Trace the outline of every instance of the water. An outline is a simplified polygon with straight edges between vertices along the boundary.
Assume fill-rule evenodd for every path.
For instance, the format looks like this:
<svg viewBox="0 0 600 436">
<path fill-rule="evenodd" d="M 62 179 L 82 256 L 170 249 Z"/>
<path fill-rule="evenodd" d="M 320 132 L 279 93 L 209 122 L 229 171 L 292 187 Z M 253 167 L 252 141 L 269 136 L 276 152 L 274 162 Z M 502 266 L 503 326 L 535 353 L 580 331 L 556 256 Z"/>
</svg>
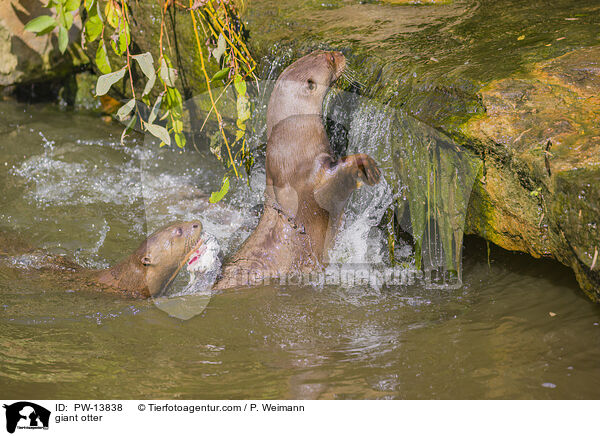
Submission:
<svg viewBox="0 0 600 436">
<path fill-rule="evenodd" d="M 0 390 L 5 398 L 532 398 L 597 398 L 600 385 L 600 308 L 583 298 L 570 271 L 552 262 L 535 261 L 526 256 L 512 255 L 492 246 L 489 262 L 484 240 L 467 240 L 462 289 L 435 291 L 418 285 L 390 287 L 274 286 L 214 294 L 201 314 L 186 321 L 170 316 L 150 301 L 129 301 L 90 291 L 64 288 L 59 280 L 42 279 L 35 270 L 10 268 L 0 262 Z M 236 185 L 225 203 L 209 206 L 205 195 L 218 187 L 223 169 L 208 153 L 174 152 L 133 137 L 124 146 L 119 143 L 120 126 L 105 123 L 96 116 L 61 111 L 50 105 L 27 106 L 11 102 L 0 102 L 0 176 L 0 226 L 53 253 L 69 255 L 85 266 L 99 268 L 117 261 L 155 227 L 177 219 L 199 218 L 219 240 L 225 252 L 231 252 L 249 233 L 258 219 L 252 208 L 261 194 L 261 172 L 250 186 Z M 380 214 L 376 199 L 385 200 L 389 194 L 384 186 L 356 194 L 337 251 L 341 262 L 376 261 L 386 243 L 374 225 Z M 185 274 L 174 284 L 174 292 L 183 289 L 188 281 Z M 358 212 L 355 204 L 373 204 Z M 189 306 L 197 304 L 187 295 Z"/>
</svg>

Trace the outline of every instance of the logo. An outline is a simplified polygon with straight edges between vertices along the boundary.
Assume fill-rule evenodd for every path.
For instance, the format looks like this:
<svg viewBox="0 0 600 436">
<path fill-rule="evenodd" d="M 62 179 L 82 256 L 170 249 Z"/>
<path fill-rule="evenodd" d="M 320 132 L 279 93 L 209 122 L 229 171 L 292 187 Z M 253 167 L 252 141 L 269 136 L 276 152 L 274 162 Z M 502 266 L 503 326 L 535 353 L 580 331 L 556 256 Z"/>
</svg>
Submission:
<svg viewBox="0 0 600 436">
<path fill-rule="evenodd" d="M 50 411 L 43 407 L 31 402 L 21 401 L 23 402 L 17 402 L 10 405 L 2 405 L 6 410 L 6 428 L 9 433 L 14 433 L 16 428 L 23 429 L 48 429 L 50 415 Z"/>
</svg>

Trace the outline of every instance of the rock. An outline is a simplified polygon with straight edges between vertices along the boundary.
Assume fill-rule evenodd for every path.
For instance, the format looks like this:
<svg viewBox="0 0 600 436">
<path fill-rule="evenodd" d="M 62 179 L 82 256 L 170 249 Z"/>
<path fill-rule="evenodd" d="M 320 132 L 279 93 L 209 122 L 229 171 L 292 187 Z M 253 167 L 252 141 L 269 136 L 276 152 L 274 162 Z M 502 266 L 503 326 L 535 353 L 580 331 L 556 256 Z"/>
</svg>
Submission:
<svg viewBox="0 0 600 436">
<path fill-rule="evenodd" d="M 105 107 L 102 99 L 95 96 L 95 87 L 97 80 L 97 76 L 89 71 L 80 71 L 62 80 L 59 86 L 57 93 L 59 104 L 70 107 L 76 110 L 97 111 L 101 109 L 103 112 Z"/>
<path fill-rule="evenodd" d="M 197 46 L 191 18 L 189 11 L 176 7 L 170 7 L 165 18 L 165 31 L 169 36 L 164 38 L 163 45 L 164 52 L 173 63 L 174 68 L 178 70 L 178 78 L 174 83 L 185 100 L 206 92 L 206 84 L 197 54 Z M 161 10 L 158 2 L 130 2 L 131 30 L 135 47 L 132 54 L 148 52 L 152 54 L 155 68 L 159 69 L 158 59 L 160 59 Z M 111 88 L 111 94 L 120 99 L 131 99 L 131 92 L 129 82 L 124 82 Z M 109 46 L 107 35 L 105 37 L 108 59 L 114 71 L 126 63 L 124 57 L 117 56 Z M 94 61 L 99 40 L 86 45 L 86 55 Z M 207 61 L 206 65 L 210 77 L 219 70 L 213 63 Z M 161 91 L 160 86 L 155 86 L 149 95 L 153 102 Z M 145 80 L 136 80 L 136 93 L 141 93 L 145 85 Z M 205 37 L 199 29 L 201 42 L 204 55 L 208 58 L 207 48 L 204 44 Z M 135 74 L 142 78 L 142 72 L 134 62 L 133 66 Z M 101 74 L 92 61 L 96 74 Z"/>
<path fill-rule="evenodd" d="M 92 110 L 96 110 L 102 107 L 101 100 L 95 96 L 95 88 L 97 81 L 97 76 L 88 71 L 84 71 L 76 75 L 76 89 L 74 105 L 75 109 Z"/>
<path fill-rule="evenodd" d="M 600 301 L 600 262 L 597 255 L 600 250 L 600 46 L 573 51 L 557 58 L 536 64 L 526 73 L 491 82 L 479 92 L 487 113 L 467 122 L 463 127 L 463 133 L 474 141 L 480 142 L 487 151 L 486 174 L 480 178 L 470 208 L 466 231 L 478 234 L 507 249 L 527 252 L 536 257 L 550 256 L 573 268 L 583 290 L 594 300 Z"/>
<path fill-rule="evenodd" d="M 64 55 L 58 49 L 58 42 L 55 30 L 47 35 L 40 36 L 24 30 L 25 23 L 38 16 L 51 13 L 50 9 L 44 8 L 40 0 L 6 0 L 0 10 L 0 87 L 44 81 L 68 75 L 76 68 L 88 62 L 86 57 L 78 44 L 70 44 Z M 76 16 L 69 35 L 71 41 L 79 39 L 81 24 L 80 18 Z"/>
</svg>

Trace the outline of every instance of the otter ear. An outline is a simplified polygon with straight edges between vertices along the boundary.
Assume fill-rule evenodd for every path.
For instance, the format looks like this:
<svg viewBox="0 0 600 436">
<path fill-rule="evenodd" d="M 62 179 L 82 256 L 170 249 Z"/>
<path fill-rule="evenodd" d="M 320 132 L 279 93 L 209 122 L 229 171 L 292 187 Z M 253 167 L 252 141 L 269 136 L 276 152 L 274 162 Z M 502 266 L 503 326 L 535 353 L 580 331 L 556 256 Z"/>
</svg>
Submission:
<svg viewBox="0 0 600 436">
<path fill-rule="evenodd" d="M 140 261 L 144 266 L 148 266 L 153 264 L 153 260 L 151 254 L 147 253 L 147 254 L 143 256 L 140 260 Z"/>
</svg>

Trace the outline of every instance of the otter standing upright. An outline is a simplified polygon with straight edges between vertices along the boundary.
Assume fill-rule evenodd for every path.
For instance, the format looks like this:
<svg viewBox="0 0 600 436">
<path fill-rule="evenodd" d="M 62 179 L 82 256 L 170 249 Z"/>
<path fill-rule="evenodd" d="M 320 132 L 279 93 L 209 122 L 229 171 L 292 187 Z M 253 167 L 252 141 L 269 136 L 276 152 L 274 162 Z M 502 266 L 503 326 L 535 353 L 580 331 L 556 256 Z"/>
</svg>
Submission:
<svg viewBox="0 0 600 436">
<path fill-rule="evenodd" d="M 334 237 L 341 216 L 350 194 L 363 183 L 373 185 L 379 182 L 380 172 L 374 160 L 366 154 L 357 154 L 334 160 L 322 117 L 323 99 L 329 87 L 343 72 L 346 62 L 342 53 L 318 51 L 303 57 L 292 64 L 279 77 L 270 98 L 267 113 L 266 183 L 264 209 L 257 227 L 240 248 L 225 264 L 220 277 L 213 288 L 220 289 L 260 284 L 264 279 L 290 273 L 306 272 L 322 266 Z"/>
</svg>

